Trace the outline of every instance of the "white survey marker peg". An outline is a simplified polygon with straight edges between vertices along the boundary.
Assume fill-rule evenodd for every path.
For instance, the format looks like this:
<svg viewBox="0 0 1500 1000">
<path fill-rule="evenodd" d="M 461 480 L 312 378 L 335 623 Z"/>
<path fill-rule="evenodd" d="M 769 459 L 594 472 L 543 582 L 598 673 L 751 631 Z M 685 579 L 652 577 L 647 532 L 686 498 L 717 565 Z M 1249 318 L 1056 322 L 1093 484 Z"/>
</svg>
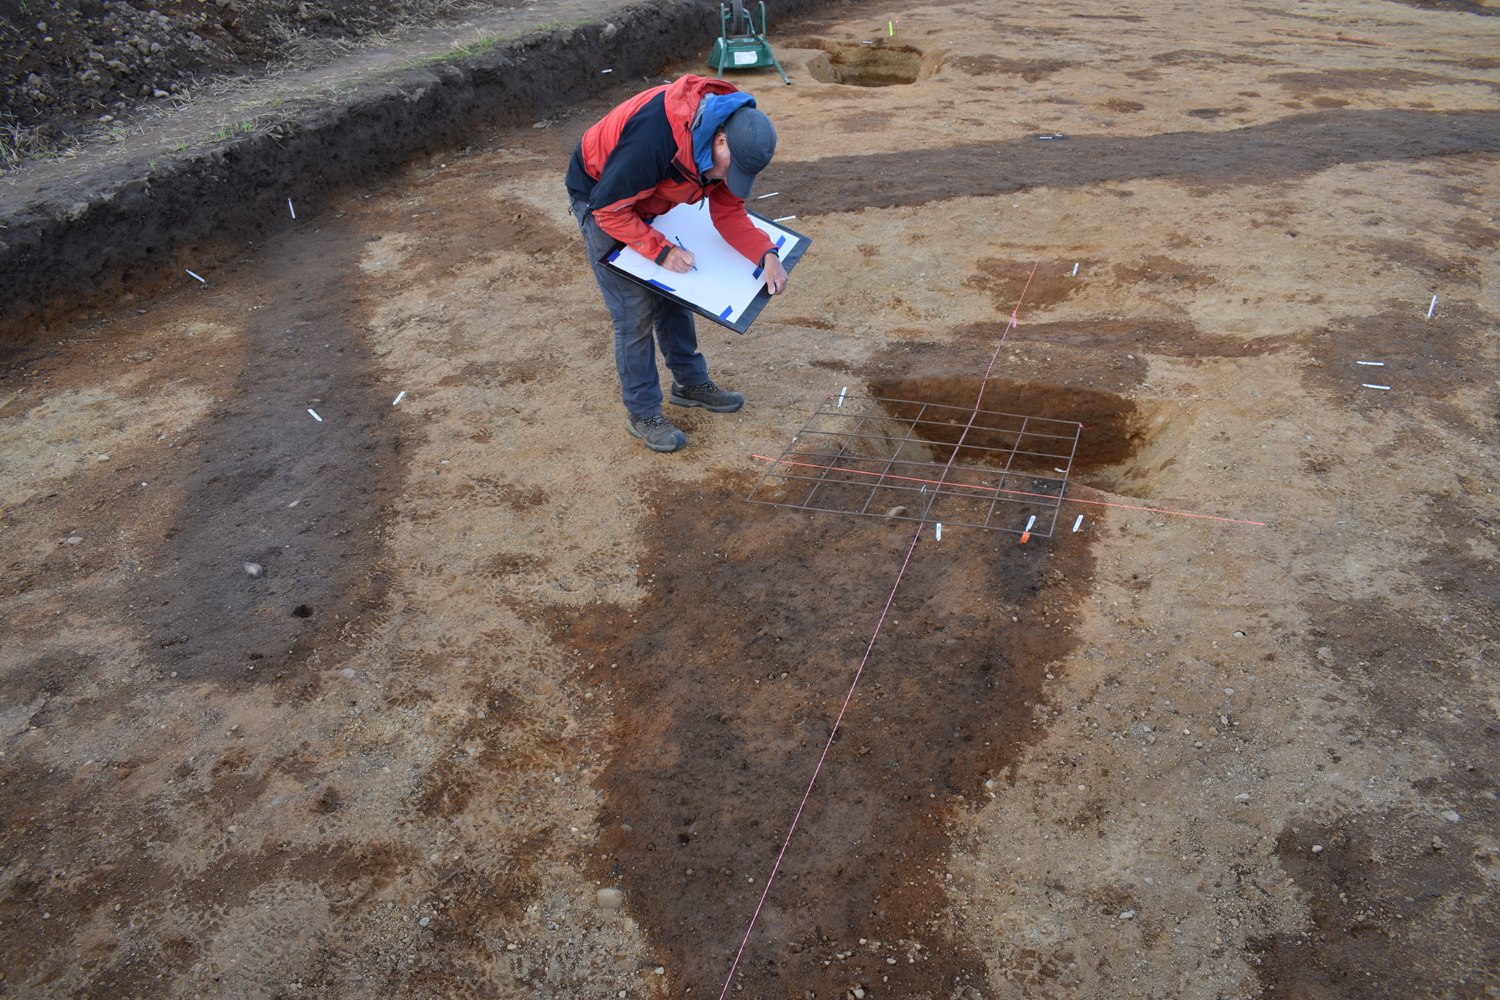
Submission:
<svg viewBox="0 0 1500 1000">
<path fill-rule="evenodd" d="M 838 397 L 837 406 L 841 408 L 847 393 L 847 386 L 842 388 Z"/>
<path fill-rule="evenodd" d="M 941 541 L 942 535 L 942 522 L 935 522 L 935 541 Z"/>
</svg>

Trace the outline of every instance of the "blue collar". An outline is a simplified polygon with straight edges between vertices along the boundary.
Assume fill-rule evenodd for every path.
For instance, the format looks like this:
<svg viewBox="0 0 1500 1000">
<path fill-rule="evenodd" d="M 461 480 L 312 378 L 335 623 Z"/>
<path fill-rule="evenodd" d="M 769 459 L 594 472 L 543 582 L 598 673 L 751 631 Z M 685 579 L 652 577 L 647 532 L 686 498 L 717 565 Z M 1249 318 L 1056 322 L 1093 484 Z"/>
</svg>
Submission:
<svg viewBox="0 0 1500 1000">
<path fill-rule="evenodd" d="M 695 164 L 700 174 L 713 167 L 712 142 L 714 134 L 732 114 L 746 106 L 755 107 L 755 99 L 749 94 L 741 92 L 728 94 L 710 94 L 705 96 L 700 103 L 691 128 Z"/>
</svg>

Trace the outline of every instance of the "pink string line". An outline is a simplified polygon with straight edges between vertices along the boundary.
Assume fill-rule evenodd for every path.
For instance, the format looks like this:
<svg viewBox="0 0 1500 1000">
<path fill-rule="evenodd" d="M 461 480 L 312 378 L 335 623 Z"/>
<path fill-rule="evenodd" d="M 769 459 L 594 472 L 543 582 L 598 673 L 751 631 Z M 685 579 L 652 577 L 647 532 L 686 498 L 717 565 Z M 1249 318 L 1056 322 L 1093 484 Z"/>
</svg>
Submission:
<svg viewBox="0 0 1500 1000">
<path fill-rule="evenodd" d="M 718 1000 L 724 1000 L 732 984 L 733 979 L 801 818 L 877 641 L 926 524 L 918 523 L 900 568 L 836 718 L 788 830 L 727 975 Z M 986 368 L 969 422 L 971 426 L 980 408 L 986 386 L 996 361 L 1010 331 L 1018 326 L 1017 315 L 1022 301 L 1040 262 L 1039 257 L 1029 275 L 1007 325 Z M 945 478 L 958 452 L 957 446 L 939 478 Z"/>
<path fill-rule="evenodd" d="M 1030 272 L 1011 315 L 1007 326 L 998 342 L 983 376 L 975 406 L 975 414 L 971 416 L 971 424 L 980 408 L 985 390 L 995 363 L 1010 331 L 1018 327 L 1018 315 L 1021 304 L 1035 274 L 1040 262 L 1039 257 Z"/>
<path fill-rule="evenodd" d="M 772 869 L 761 894 L 729 971 L 719 999 L 724 1000 L 771 888 L 813 790 L 814 785 L 826 760 L 854 694 L 903 579 L 925 525 L 919 524 L 913 536 L 900 569 L 875 626 L 863 656 L 797 809 Z"/>
</svg>

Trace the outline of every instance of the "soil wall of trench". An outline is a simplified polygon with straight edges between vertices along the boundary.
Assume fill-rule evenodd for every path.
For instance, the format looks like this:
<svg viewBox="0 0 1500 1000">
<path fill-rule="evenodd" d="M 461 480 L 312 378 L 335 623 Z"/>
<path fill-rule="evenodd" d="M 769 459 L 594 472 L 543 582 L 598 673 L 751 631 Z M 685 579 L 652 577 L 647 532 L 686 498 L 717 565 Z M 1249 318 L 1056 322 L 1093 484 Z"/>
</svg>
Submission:
<svg viewBox="0 0 1500 1000">
<path fill-rule="evenodd" d="M 474 54 L 352 81 L 345 95 L 300 99 L 275 109 L 275 122 L 202 149 L 150 148 L 45 185 L 0 190 L 0 346 L 45 336 L 51 325 L 130 294 L 148 295 L 192 265 L 209 266 L 236 257 L 247 243 L 263 239 L 291 222 L 288 200 L 305 217 L 314 214 L 342 190 L 393 170 L 413 159 L 460 146 L 477 130 L 536 121 L 626 80 L 652 76 L 671 63 L 701 55 L 718 29 L 717 6 L 702 0 L 663 0 L 602 10 L 591 23 L 531 33 Z M 829 6 L 827 0 L 777 0 L 777 20 Z"/>
</svg>

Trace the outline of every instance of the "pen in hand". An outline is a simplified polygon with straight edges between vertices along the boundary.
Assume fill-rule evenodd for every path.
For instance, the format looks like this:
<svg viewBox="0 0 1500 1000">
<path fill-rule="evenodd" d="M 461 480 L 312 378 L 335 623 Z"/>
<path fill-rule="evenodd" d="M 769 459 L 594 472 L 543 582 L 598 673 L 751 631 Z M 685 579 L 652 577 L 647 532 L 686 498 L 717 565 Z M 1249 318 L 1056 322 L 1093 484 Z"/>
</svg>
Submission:
<svg viewBox="0 0 1500 1000">
<path fill-rule="evenodd" d="M 690 253 L 682 242 L 680 238 L 674 238 L 679 247 L 686 253 Z M 695 264 L 691 265 L 690 264 L 691 270 L 695 271 L 699 270 Z"/>
</svg>

